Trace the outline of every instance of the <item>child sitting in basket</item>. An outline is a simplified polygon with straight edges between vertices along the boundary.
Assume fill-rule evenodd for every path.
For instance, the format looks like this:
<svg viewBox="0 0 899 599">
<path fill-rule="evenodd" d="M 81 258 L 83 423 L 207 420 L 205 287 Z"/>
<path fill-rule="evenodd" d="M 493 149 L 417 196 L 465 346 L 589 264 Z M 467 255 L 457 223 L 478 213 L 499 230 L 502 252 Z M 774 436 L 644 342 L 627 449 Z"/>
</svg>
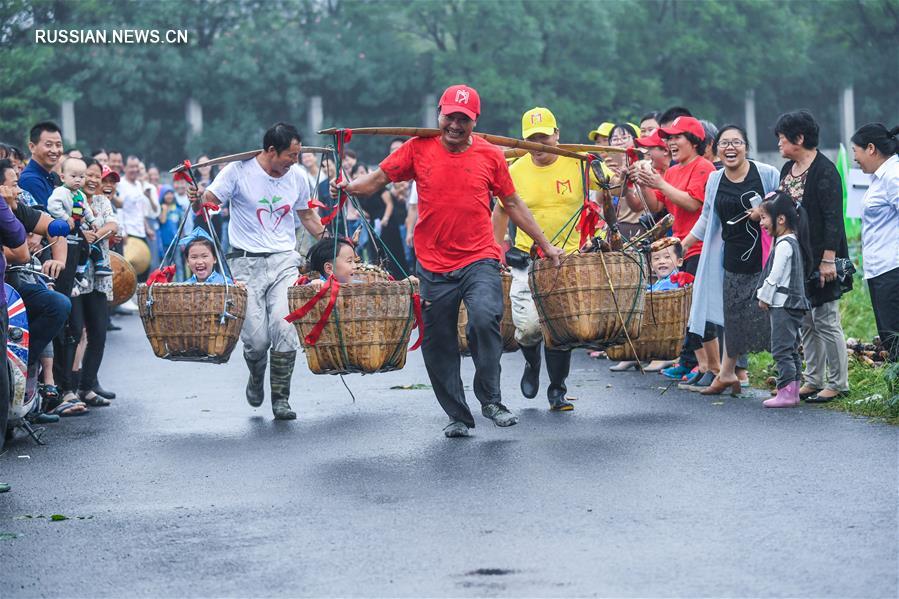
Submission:
<svg viewBox="0 0 899 599">
<path fill-rule="evenodd" d="M 355 267 L 355 246 L 348 238 L 338 237 L 337 239 L 331 238 L 326 238 L 319 241 L 310 249 L 307 255 L 307 270 L 318 274 L 319 278 L 311 280 L 309 284 L 317 288 L 321 287 L 332 274 L 340 284 L 351 283 Z M 335 257 L 335 242 L 337 247 Z"/>
<path fill-rule="evenodd" d="M 316 243 L 309 251 L 307 255 L 307 272 L 318 274 L 318 278 L 310 280 L 308 284 L 320 289 L 332 274 L 340 284 L 365 282 L 364 280 L 353 278 L 356 267 L 355 245 L 352 240 L 344 237 L 335 238 L 325 238 Z M 407 280 L 416 283 L 418 279 L 411 276 Z M 335 256 L 335 241 L 337 245 Z"/>
<path fill-rule="evenodd" d="M 652 292 L 666 291 L 681 288 L 692 282 L 692 277 L 687 273 L 680 273 L 679 268 L 683 262 L 683 250 L 680 240 L 676 237 L 668 237 L 656 241 L 651 246 L 651 252 L 650 264 L 654 281 L 648 286 L 648 290 Z"/>
<path fill-rule="evenodd" d="M 184 282 L 186 283 L 215 284 L 224 284 L 226 279 L 216 268 L 218 264 L 214 241 L 205 230 L 197 226 L 192 232 L 179 240 L 179 247 L 183 253 L 188 266 L 193 275 Z M 228 284 L 235 284 L 231 278 L 227 277 Z"/>
</svg>

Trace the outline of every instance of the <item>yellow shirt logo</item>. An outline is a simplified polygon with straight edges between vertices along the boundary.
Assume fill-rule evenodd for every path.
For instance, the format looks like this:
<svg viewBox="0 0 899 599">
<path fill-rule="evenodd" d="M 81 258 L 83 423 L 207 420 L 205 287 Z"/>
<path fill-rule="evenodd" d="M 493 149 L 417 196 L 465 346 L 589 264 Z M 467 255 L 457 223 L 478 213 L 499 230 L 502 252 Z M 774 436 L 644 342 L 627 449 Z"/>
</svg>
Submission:
<svg viewBox="0 0 899 599">
<path fill-rule="evenodd" d="M 570 179 L 564 181 L 556 180 L 556 187 L 558 195 L 562 195 L 566 190 L 569 195 L 572 191 L 572 185 Z"/>
</svg>

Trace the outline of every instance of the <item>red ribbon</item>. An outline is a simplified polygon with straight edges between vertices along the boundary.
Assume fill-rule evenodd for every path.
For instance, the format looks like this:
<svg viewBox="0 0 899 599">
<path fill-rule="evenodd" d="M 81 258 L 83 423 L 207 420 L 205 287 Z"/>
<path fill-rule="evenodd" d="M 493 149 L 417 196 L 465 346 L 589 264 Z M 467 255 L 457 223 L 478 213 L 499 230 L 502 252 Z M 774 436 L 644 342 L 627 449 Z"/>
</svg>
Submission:
<svg viewBox="0 0 899 599">
<path fill-rule="evenodd" d="M 146 283 L 148 287 L 152 286 L 154 283 L 158 283 L 162 284 L 169 283 L 173 280 L 176 268 L 174 265 L 169 265 L 153 271 L 148 277 Z"/>
<path fill-rule="evenodd" d="M 412 295 L 413 309 L 415 320 L 414 328 L 418 328 L 418 337 L 414 344 L 409 349 L 409 351 L 414 351 L 420 347 L 423 339 L 424 329 L 422 313 L 422 308 L 420 294 L 418 293 L 413 293 Z"/>
<path fill-rule="evenodd" d="M 585 243 L 593 236 L 599 224 L 601 211 L 599 206 L 589 198 L 589 184 L 591 176 L 591 163 L 597 159 L 591 154 L 587 154 L 588 158 L 585 166 L 587 175 L 585 179 L 584 194 L 584 204 L 577 227 L 580 234 L 579 247 L 584 247 Z"/>
<path fill-rule="evenodd" d="M 310 281 L 309 277 L 306 275 L 301 275 L 301 276 L 297 278 L 295 282 L 294 281 L 293 286 L 297 286 L 304 285 L 308 284 Z"/>
<path fill-rule="evenodd" d="M 203 212 L 203 208 L 210 212 L 217 212 L 220 210 L 220 206 L 214 203 L 210 202 L 204 202 L 201 206 L 200 210 L 195 211 L 195 215 L 200 216 Z"/>
<path fill-rule="evenodd" d="M 321 290 L 301 307 L 287 315 L 285 319 L 288 323 L 292 323 L 308 314 L 319 301 L 323 299 L 326 294 L 330 293 L 330 297 L 328 303 L 319 319 L 304 340 L 307 345 L 314 346 L 317 342 L 326 325 L 332 311 L 336 303 L 340 284 L 332 275 L 324 285 Z"/>
<path fill-rule="evenodd" d="M 694 275 L 683 271 L 681 271 L 670 276 L 670 280 L 675 283 L 680 287 L 684 287 L 688 285 L 693 283 L 695 279 Z"/>
</svg>

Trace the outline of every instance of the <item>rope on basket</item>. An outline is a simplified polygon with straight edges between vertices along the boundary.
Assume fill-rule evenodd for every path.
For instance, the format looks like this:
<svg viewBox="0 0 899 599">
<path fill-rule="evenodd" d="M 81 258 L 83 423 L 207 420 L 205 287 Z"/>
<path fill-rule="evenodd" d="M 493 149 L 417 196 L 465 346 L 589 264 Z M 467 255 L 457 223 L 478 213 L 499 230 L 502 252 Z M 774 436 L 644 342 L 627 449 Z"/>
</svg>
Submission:
<svg viewBox="0 0 899 599">
<path fill-rule="evenodd" d="M 308 314 L 317 303 L 322 300 L 326 292 L 330 291 L 329 303 L 305 340 L 307 345 L 314 346 L 333 312 L 339 347 L 345 364 L 350 362 L 340 321 L 339 308 L 336 304 L 340 284 L 332 274 L 321 290 L 302 306 L 288 315 L 285 320 L 292 323 Z M 419 337 L 409 350 L 414 351 L 420 347 L 423 336 L 423 324 L 420 295 L 414 291 L 414 284 L 409 280 L 411 296 L 409 311 L 400 340 L 389 359 L 387 364 L 394 364 L 405 347 L 402 341 L 413 327 L 419 328 Z M 347 200 L 359 213 L 363 212 L 358 199 L 339 187 L 336 205 L 322 218 L 322 224 L 326 226 L 343 214 L 346 223 Z M 351 131 L 340 129 L 334 133 L 334 155 L 338 184 L 346 175 L 341 167 L 345 144 L 352 138 Z M 377 240 L 382 248 L 408 281 L 408 274 L 367 220 L 363 218 L 361 221 L 378 248 Z M 339 247 L 338 235 L 334 235 L 334 245 L 333 258 L 335 262 Z M 314 201 L 309 204 L 318 208 L 329 209 L 319 201 Z"/>
<path fill-rule="evenodd" d="M 224 282 L 223 304 L 219 319 L 219 324 L 224 325 L 226 321 L 238 318 L 229 312 L 229 308 L 234 304 L 229 283 L 230 269 L 224 259 L 220 241 L 211 220 L 210 212 L 219 212 L 220 206 L 210 202 L 203 202 L 199 211 L 194 212 L 195 216 L 203 216 L 212 239 L 218 268 Z M 148 317 L 152 318 L 152 307 L 155 302 L 152 288 L 154 283 L 169 283 L 173 280 L 175 273 L 175 253 L 187 221 L 188 211 L 184 211 L 177 232 L 165 253 L 158 269 L 149 275 L 147 282 L 148 291 L 146 303 Z M 185 173 L 194 189 L 199 193 L 198 180 L 189 160 L 184 160 Z"/>
</svg>

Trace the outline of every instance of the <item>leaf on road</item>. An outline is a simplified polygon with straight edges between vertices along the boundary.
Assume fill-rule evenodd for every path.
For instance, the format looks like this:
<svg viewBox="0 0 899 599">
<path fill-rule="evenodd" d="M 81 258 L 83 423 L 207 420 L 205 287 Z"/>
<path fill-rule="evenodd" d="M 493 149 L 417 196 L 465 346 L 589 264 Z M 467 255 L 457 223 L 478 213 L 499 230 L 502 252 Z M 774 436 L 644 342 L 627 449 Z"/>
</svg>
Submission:
<svg viewBox="0 0 899 599">
<path fill-rule="evenodd" d="M 399 385 L 391 386 L 390 389 L 393 390 L 425 390 L 432 389 L 431 385 L 417 383 L 415 384 Z"/>
<path fill-rule="evenodd" d="M 54 514 L 50 516 L 50 520 L 53 521 L 62 521 L 70 519 L 67 516 L 59 514 Z"/>
<path fill-rule="evenodd" d="M 13 533 L 0 532 L 0 541 L 11 540 L 18 538 L 19 534 Z"/>
<path fill-rule="evenodd" d="M 718 406 L 723 405 L 724 405 L 724 402 L 712 402 L 711 406 L 712 405 Z"/>
</svg>

